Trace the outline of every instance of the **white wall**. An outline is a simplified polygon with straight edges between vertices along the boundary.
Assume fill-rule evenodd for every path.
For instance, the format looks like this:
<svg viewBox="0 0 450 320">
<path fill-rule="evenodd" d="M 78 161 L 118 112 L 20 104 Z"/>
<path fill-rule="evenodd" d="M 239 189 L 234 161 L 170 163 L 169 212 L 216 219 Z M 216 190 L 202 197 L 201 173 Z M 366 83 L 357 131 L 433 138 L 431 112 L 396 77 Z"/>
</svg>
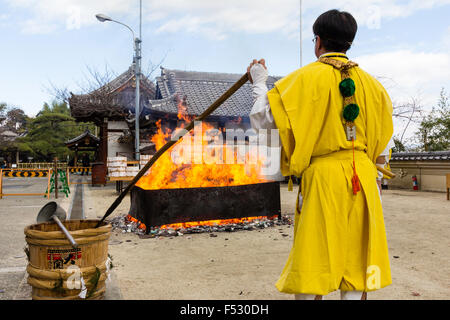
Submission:
<svg viewBox="0 0 450 320">
<path fill-rule="evenodd" d="M 124 144 L 118 142 L 119 137 L 123 135 L 122 133 L 118 132 L 108 132 L 108 157 L 116 157 L 118 152 L 122 152 L 118 155 L 127 156 L 129 160 L 133 160 L 133 156 L 132 152 L 134 151 L 133 144 Z M 108 121 L 108 129 L 129 129 L 125 121 Z"/>
</svg>

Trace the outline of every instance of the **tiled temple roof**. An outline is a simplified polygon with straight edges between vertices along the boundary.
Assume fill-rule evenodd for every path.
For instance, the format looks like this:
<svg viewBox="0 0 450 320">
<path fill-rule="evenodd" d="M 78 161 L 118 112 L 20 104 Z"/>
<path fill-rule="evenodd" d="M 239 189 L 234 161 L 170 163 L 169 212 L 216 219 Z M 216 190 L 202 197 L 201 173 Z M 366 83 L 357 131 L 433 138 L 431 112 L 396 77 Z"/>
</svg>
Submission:
<svg viewBox="0 0 450 320">
<path fill-rule="evenodd" d="M 239 74 L 234 74 L 207 72 L 198 72 L 190 71 L 172 70 L 161 68 L 161 76 L 156 78 L 157 87 L 155 100 L 149 100 L 147 108 L 149 112 L 155 111 L 167 113 L 178 114 L 178 104 L 183 101 L 186 105 L 186 113 L 189 115 L 199 115 L 239 79 L 243 75 Z M 248 117 L 252 106 L 252 91 L 250 83 L 246 83 L 220 107 L 212 113 L 212 116 L 237 117 Z M 279 78 L 273 77 L 269 77 L 267 84 L 269 89 L 273 88 L 274 84 Z"/>
<path fill-rule="evenodd" d="M 441 161 L 450 161 L 450 151 L 436 151 L 432 152 L 407 152 L 393 153 L 391 159 L 391 161 L 434 161 L 432 160 Z"/>
<path fill-rule="evenodd" d="M 81 142 L 82 145 L 85 141 L 85 138 L 93 139 L 91 140 L 95 143 L 99 143 L 101 139 L 91 133 L 89 130 L 86 130 L 85 132 L 78 136 L 64 143 L 67 145 L 71 145 L 78 142 Z"/>
<path fill-rule="evenodd" d="M 94 121 L 94 118 L 101 122 L 103 118 L 107 118 L 111 120 L 121 120 L 125 118 L 129 112 L 134 113 L 135 91 L 134 64 L 124 72 L 109 82 L 87 94 L 71 94 L 69 101 L 71 111 L 71 115 L 79 121 Z M 150 81 L 147 77 L 143 76 L 140 81 L 141 97 L 141 108 L 143 108 L 143 101 L 154 98 L 156 89 L 154 83 Z"/>
<path fill-rule="evenodd" d="M 141 84 L 141 117 L 150 114 L 177 114 L 180 102 L 185 103 L 187 115 L 199 115 L 239 79 L 243 74 L 186 71 L 165 69 L 161 67 L 161 75 L 156 78 L 156 86 L 146 77 L 142 77 Z M 79 121 L 92 121 L 93 118 L 101 120 L 106 117 L 112 120 L 120 120 L 135 112 L 134 103 L 134 71 L 132 65 L 128 70 L 100 88 L 88 94 L 82 95 L 73 95 L 69 100 L 72 116 Z M 248 82 L 243 86 L 211 115 L 212 117 L 247 118 L 252 107 L 252 93 L 251 84 Z M 269 76 L 267 83 L 269 89 L 273 88 L 274 83 L 281 78 Z M 114 93 L 110 96 L 104 99 L 104 92 Z"/>
</svg>

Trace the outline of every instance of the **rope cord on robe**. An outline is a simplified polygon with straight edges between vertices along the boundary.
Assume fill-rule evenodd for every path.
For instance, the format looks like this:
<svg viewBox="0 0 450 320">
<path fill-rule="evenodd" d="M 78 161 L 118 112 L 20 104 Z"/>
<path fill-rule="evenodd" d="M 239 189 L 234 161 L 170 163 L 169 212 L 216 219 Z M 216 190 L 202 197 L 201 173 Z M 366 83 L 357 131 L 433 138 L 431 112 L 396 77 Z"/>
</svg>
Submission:
<svg viewBox="0 0 450 320">
<path fill-rule="evenodd" d="M 353 169 L 352 186 L 353 194 L 356 195 L 361 190 L 359 178 L 357 174 L 356 169 L 354 153 L 355 149 L 354 142 L 356 139 L 356 127 L 354 122 L 359 115 L 360 109 L 356 102 L 354 94 L 355 94 L 356 89 L 354 81 L 351 79 L 349 71 L 352 68 L 358 66 L 357 63 L 350 61 L 345 62 L 327 57 L 321 57 L 318 61 L 330 65 L 340 71 L 342 80 L 338 86 L 344 101 L 343 115 L 344 121 L 344 126 L 348 141 L 352 141 L 353 157 Z"/>
</svg>

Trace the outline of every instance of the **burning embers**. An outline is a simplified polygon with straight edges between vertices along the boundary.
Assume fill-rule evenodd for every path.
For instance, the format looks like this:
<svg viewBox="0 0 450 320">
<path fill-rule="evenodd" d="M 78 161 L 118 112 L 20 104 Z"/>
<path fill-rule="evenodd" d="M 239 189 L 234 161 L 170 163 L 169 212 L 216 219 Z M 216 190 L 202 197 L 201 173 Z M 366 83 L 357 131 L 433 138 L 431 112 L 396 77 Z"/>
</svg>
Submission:
<svg viewBox="0 0 450 320">
<path fill-rule="evenodd" d="M 154 227 L 150 229 L 148 233 L 150 238 L 157 237 L 166 237 L 183 236 L 184 234 L 203 233 L 210 233 L 210 237 L 215 237 L 214 232 L 234 232 L 248 230 L 248 231 L 264 229 L 275 226 L 287 225 L 291 225 L 292 221 L 288 216 L 284 216 L 280 219 L 276 216 L 270 218 L 264 217 L 252 217 L 241 219 L 216 220 L 164 225 L 160 227 Z M 111 223 L 114 229 L 117 229 L 124 233 L 134 233 L 142 236 L 146 233 L 146 229 L 145 225 L 129 215 L 116 217 L 111 220 Z"/>
</svg>

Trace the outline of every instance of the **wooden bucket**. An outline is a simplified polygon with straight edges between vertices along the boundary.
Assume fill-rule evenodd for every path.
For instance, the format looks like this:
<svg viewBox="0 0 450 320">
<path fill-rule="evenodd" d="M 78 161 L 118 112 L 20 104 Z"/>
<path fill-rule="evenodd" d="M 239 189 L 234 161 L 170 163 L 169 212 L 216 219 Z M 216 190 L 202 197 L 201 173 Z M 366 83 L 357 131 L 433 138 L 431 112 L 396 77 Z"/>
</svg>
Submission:
<svg viewBox="0 0 450 320">
<path fill-rule="evenodd" d="M 61 300 L 84 299 L 102 299 L 105 292 L 105 282 L 109 268 L 108 249 L 108 242 L 111 231 L 111 224 L 104 223 L 98 228 L 94 228 L 99 220 L 68 220 L 63 223 L 78 244 L 78 248 L 74 249 L 58 226 L 54 222 L 49 222 L 31 225 L 25 228 L 26 241 L 28 245 L 28 255 L 29 263 L 27 267 L 28 277 L 28 282 L 32 287 L 32 298 L 36 300 Z"/>
</svg>

